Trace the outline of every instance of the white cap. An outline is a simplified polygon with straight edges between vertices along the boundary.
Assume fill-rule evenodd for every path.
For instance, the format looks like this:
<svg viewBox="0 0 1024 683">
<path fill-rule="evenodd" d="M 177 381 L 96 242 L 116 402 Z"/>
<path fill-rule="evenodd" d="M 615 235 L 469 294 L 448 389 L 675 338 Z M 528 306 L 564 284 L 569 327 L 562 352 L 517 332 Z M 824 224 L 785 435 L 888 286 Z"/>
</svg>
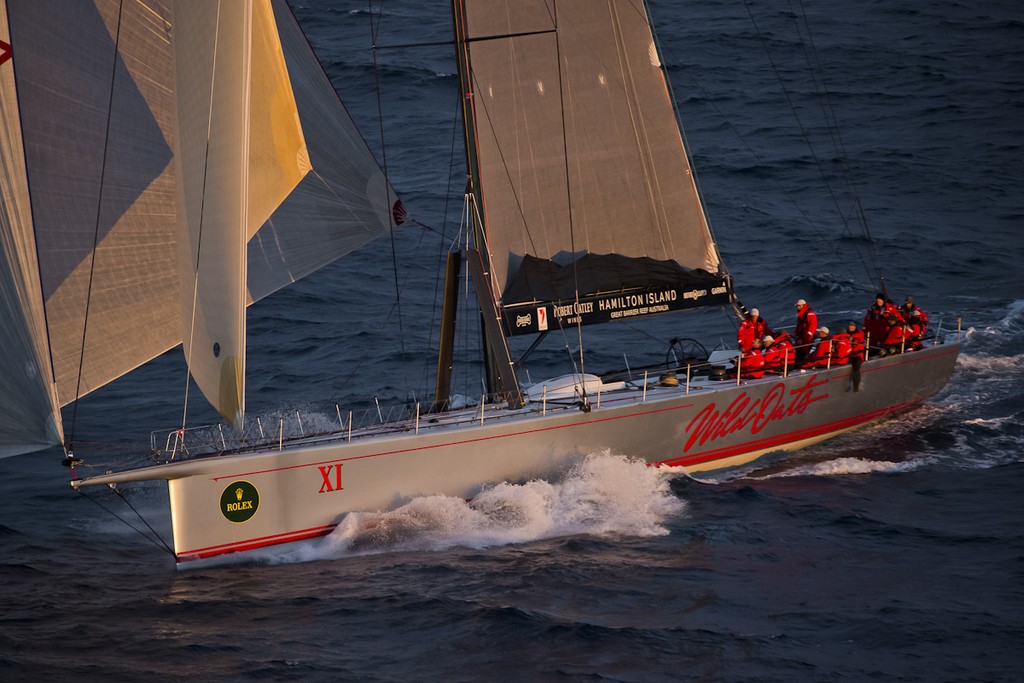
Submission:
<svg viewBox="0 0 1024 683">
<path fill-rule="evenodd" d="M 806 305 L 806 301 L 803 299 L 798 299 L 795 305 L 799 307 L 799 306 L 803 306 Z"/>
<path fill-rule="evenodd" d="M 759 309 L 755 308 L 754 308 L 750 310 L 750 314 L 754 317 L 759 317 Z"/>
<path fill-rule="evenodd" d="M 763 339 L 764 344 L 765 343 L 772 343 L 776 340 L 773 339 L 775 338 L 770 335 L 766 335 Z"/>
<path fill-rule="evenodd" d="M 824 326 L 818 328 L 818 332 L 827 335 L 829 334 L 829 328 Z"/>
</svg>

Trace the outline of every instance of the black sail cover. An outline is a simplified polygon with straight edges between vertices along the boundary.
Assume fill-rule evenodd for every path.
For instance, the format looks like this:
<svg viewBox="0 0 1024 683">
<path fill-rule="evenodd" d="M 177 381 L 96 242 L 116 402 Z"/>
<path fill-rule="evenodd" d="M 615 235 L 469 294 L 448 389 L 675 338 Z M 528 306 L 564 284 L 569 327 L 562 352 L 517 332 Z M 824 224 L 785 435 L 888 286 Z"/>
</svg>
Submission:
<svg viewBox="0 0 1024 683">
<path fill-rule="evenodd" d="M 496 289 L 499 293 L 509 334 L 536 332 L 566 324 L 600 322 L 728 301 L 727 280 L 697 192 L 645 6 L 640 0 L 465 0 L 465 14 L 474 138 L 486 244 Z"/>
</svg>

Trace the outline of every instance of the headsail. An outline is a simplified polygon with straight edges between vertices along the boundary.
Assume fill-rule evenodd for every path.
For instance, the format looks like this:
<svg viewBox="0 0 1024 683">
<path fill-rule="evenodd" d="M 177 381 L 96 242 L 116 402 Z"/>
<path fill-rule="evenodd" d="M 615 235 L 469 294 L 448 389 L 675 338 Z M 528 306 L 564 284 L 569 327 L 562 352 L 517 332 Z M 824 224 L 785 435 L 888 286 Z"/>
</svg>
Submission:
<svg viewBox="0 0 1024 683">
<path fill-rule="evenodd" d="M 244 405 L 246 278 L 246 243 L 309 170 L 309 162 L 269 0 L 250 3 L 177 0 L 174 18 L 175 89 L 177 110 L 176 171 L 179 181 L 179 216 L 187 228 L 181 242 L 183 345 L 191 374 L 210 403 L 237 428 L 241 427 Z"/>
<path fill-rule="evenodd" d="M 334 89 L 285 0 L 274 0 L 273 9 L 313 170 L 306 176 L 249 243 L 248 280 L 251 300 L 256 300 L 299 279 L 388 231 L 392 224 L 392 211 L 398 199 Z"/>
<path fill-rule="evenodd" d="M 46 334 L 30 202 L 24 167 L 24 153 L 21 147 L 21 124 L 12 66 L 9 62 L 9 34 L 6 7 L 0 4 L 0 90 L 0 197 L 0 314 L 3 322 L 0 326 L 0 417 L 0 457 L 47 446 L 61 439 L 59 409 L 53 384 Z"/>
<path fill-rule="evenodd" d="M 113 0 L 55 5 L 27 0 L 11 0 L 6 3 L 13 57 L 0 67 L 5 76 L 13 74 L 21 116 L 21 138 L 10 141 L 24 160 L 24 169 L 4 167 L 5 174 L 21 173 L 31 191 L 30 202 L 42 298 L 32 304 L 45 311 L 46 331 L 34 331 L 35 343 L 48 347 L 59 404 L 66 404 L 159 354 L 180 341 L 174 186 L 172 170 L 173 98 L 168 7 Z"/>
<path fill-rule="evenodd" d="M 552 302 L 572 305 L 546 307 L 552 321 L 577 315 L 586 324 L 609 316 L 588 316 L 618 307 L 624 295 L 652 295 L 666 309 L 724 301 L 727 284 L 694 182 L 644 4 L 622 0 L 464 0 L 467 44 L 475 149 L 491 272 L 509 315 Z M 509 326 L 512 333 L 538 331 L 537 320 L 521 316 Z"/>
<path fill-rule="evenodd" d="M 210 98 L 210 91 L 187 79 L 176 86 L 176 43 L 188 41 L 188 14 L 219 4 L 228 12 L 253 6 L 253 59 L 262 73 L 271 68 L 279 75 L 254 87 L 252 113 L 235 124 L 263 129 L 249 153 L 270 161 L 281 173 L 241 169 L 251 183 L 257 175 L 278 188 L 299 182 L 293 192 L 249 189 L 255 203 L 242 205 L 246 214 L 242 247 L 232 247 L 244 260 L 225 254 L 233 269 L 232 320 L 244 320 L 236 301 L 253 302 L 389 230 L 395 195 L 338 99 L 284 0 L 218 3 L 189 0 L 95 0 L 61 4 L 8 0 L 0 9 L 10 26 L 0 39 L 13 47 L 0 69 L 3 85 L 4 183 L 4 249 L 2 341 L 5 361 L 25 369 L 28 358 L 41 371 L 28 378 L 31 389 L 14 385 L 4 366 L 0 402 L 31 414 L 0 411 L 0 453 L 23 452 L 61 441 L 59 406 L 70 403 L 185 340 L 195 280 L 195 267 L 180 269 L 186 236 L 176 197 L 186 181 L 176 169 L 186 153 L 178 147 L 181 98 Z M 220 343 L 222 356 L 238 342 L 222 342 L 219 332 L 200 344 L 212 356 L 214 342 Z M 221 402 L 219 374 L 212 392 L 214 403 Z M 233 378 L 242 377 L 240 368 L 227 372 Z"/>
</svg>

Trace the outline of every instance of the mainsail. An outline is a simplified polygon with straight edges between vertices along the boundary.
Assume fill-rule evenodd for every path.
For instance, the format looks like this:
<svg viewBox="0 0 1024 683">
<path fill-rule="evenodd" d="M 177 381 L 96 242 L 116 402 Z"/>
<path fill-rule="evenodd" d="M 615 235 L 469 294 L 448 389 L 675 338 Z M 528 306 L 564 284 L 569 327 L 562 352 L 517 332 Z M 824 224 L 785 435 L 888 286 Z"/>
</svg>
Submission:
<svg viewBox="0 0 1024 683">
<path fill-rule="evenodd" d="M 553 322 L 565 315 L 582 317 L 581 323 L 601 321 L 602 316 L 588 316 L 586 303 L 618 302 L 624 294 L 656 296 L 672 308 L 726 301 L 727 281 L 699 199 L 644 3 L 630 0 L 458 0 L 464 11 L 464 47 L 469 76 L 465 85 L 471 120 L 470 149 L 475 153 L 476 179 L 482 201 L 485 245 L 493 278 L 505 309 L 511 314 L 555 301 L 574 305 L 547 307 Z M 510 325 L 510 333 L 538 332 L 537 318 L 527 324 Z"/>
<path fill-rule="evenodd" d="M 61 4 L 12 0 L 0 5 L 0 40 L 9 45 L 11 58 L 0 64 L 3 204 L 0 226 L 3 250 L 0 283 L 3 355 L 0 361 L 0 455 L 37 449 L 61 441 L 60 408 L 192 337 L 196 350 L 191 370 L 213 404 L 231 420 L 240 416 L 244 355 L 244 307 L 390 229 L 395 195 L 342 106 L 284 1 L 90 0 Z M 229 113 L 210 113 L 211 94 L 231 84 L 225 78 L 247 80 L 245 101 Z M 216 54 L 191 49 L 211 27 L 199 17 L 214 12 L 231 22 Z M 192 230 L 203 225 L 203 251 L 221 261 L 198 279 Z M 206 159 L 204 141 L 215 119 L 224 118 L 212 144 L 222 149 Z M 219 189 L 195 187 L 215 169 Z M 245 138 L 227 142 L 236 131 L 247 131 Z M 236 69 L 235 76 L 222 78 L 222 69 Z M 203 215 L 188 218 L 198 202 Z"/>
</svg>

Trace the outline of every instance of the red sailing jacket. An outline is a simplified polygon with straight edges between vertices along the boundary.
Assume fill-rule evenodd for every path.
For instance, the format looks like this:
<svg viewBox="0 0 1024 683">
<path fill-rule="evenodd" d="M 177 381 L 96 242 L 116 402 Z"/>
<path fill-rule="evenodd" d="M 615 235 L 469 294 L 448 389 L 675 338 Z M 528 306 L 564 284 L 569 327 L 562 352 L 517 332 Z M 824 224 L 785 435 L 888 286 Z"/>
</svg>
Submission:
<svg viewBox="0 0 1024 683">
<path fill-rule="evenodd" d="M 882 340 L 881 346 L 886 348 L 897 347 L 901 347 L 905 338 L 904 333 L 904 324 L 898 320 L 895 324 L 888 325 Z"/>
<path fill-rule="evenodd" d="M 817 327 L 817 317 L 815 313 L 809 305 L 805 305 L 797 314 L 797 323 L 794 332 L 795 341 L 797 345 L 806 345 L 812 343 Z"/>
<path fill-rule="evenodd" d="M 738 344 L 741 350 L 745 351 L 749 350 L 752 346 L 754 339 L 760 339 L 771 332 L 763 318 L 759 317 L 756 320 L 748 315 L 741 323 L 738 330 L 737 337 Z"/>
<path fill-rule="evenodd" d="M 794 367 L 796 362 L 796 355 L 794 346 L 787 332 L 783 330 L 778 332 L 774 342 L 771 348 L 778 349 L 780 354 L 779 370 L 783 370 Z"/>
<path fill-rule="evenodd" d="M 922 339 L 924 335 L 925 326 L 918 322 L 919 318 L 913 318 L 906 325 L 904 329 L 904 333 L 908 348 L 920 348 Z"/>
<path fill-rule="evenodd" d="M 802 366 L 804 368 L 824 368 L 829 366 L 833 346 L 831 338 L 827 337 L 819 340 L 817 344 Z"/>
<path fill-rule="evenodd" d="M 832 354 L 832 365 L 843 365 L 848 364 L 850 360 L 852 344 L 850 340 L 850 335 L 844 332 L 833 335 Z"/>
<path fill-rule="evenodd" d="M 899 307 L 898 310 L 903 320 L 909 323 L 913 320 L 915 311 L 918 314 L 919 322 L 921 326 L 921 335 L 923 336 L 927 328 L 929 321 L 927 314 L 919 307 L 915 305 L 908 309 L 905 304 Z"/>
<path fill-rule="evenodd" d="M 740 361 L 740 370 L 742 378 L 761 378 L 765 373 L 765 360 L 761 351 L 753 348 L 742 353 Z"/>
<path fill-rule="evenodd" d="M 865 334 L 863 330 L 857 330 L 852 333 L 847 333 L 851 348 L 850 351 L 850 359 L 858 358 L 862 361 L 864 357 L 865 341 Z"/>
<path fill-rule="evenodd" d="M 890 314 L 895 315 L 899 323 L 905 322 L 899 309 L 892 302 L 885 302 L 884 306 L 880 307 L 876 304 L 871 306 L 866 313 L 864 320 L 864 331 L 870 338 L 870 344 L 875 347 L 887 345 L 884 341 L 888 326 L 887 319 Z"/>
</svg>

